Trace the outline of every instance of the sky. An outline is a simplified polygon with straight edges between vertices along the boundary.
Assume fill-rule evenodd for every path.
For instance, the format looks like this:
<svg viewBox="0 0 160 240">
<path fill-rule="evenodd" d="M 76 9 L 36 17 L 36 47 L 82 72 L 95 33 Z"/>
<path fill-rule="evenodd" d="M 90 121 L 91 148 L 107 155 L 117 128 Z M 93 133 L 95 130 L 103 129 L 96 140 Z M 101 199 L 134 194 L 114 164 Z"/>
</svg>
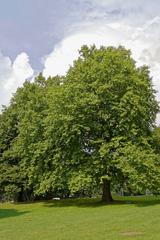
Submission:
<svg viewBox="0 0 160 240">
<path fill-rule="evenodd" d="M 0 105 L 8 105 L 11 97 L 18 87 L 22 86 L 26 79 L 33 79 L 38 72 L 42 72 L 45 77 L 65 74 L 69 67 L 78 56 L 78 50 L 84 44 L 90 45 L 94 44 L 98 47 L 102 45 L 109 46 L 115 46 L 122 45 L 127 48 L 131 49 L 133 58 L 137 61 L 137 67 L 147 63 L 150 68 L 154 88 L 157 90 L 157 98 L 160 102 L 160 1 L 158 0 L 100 0 L 57 0 L 0 0 Z"/>
</svg>

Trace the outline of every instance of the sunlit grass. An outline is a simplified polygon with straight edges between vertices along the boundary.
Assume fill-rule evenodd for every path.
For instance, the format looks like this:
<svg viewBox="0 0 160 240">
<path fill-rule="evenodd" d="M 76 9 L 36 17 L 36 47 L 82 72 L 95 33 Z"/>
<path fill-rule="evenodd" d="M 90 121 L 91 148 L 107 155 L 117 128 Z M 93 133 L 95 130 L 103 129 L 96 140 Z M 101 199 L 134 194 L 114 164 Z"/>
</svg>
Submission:
<svg viewBox="0 0 160 240">
<path fill-rule="evenodd" d="M 155 197 L 151 196 L 149 197 L 132 197 L 116 198 L 116 202 L 110 205 L 101 204 L 100 199 L 77 199 L 54 201 L 42 202 L 26 204 L 0 204 L 0 240 L 78 240 L 106 240 L 138 239 L 141 240 L 160 240 L 160 197 Z"/>
</svg>

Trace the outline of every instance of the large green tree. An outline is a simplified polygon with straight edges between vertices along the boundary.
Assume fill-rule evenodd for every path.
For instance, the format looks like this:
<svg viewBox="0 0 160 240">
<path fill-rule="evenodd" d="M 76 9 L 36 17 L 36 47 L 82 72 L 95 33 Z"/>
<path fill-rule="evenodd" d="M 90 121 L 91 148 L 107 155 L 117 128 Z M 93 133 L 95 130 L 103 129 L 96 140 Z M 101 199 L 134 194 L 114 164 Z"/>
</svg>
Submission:
<svg viewBox="0 0 160 240">
<path fill-rule="evenodd" d="M 78 193 L 90 194 L 96 189 L 102 187 L 102 201 L 112 202 L 111 187 L 127 185 L 133 191 L 144 192 L 147 188 L 153 192 L 159 191 L 160 181 L 159 136 L 158 130 L 153 131 L 158 105 L 156 101 L 148 68 L 145 66 L 138 68 L 131 56 L 131 52 L 122 47 L 102 47 L 98 49 L 94 46 L 90 47 L 82 46 L 79 57 L 64 77 L 45 78 L 40 74 L 33 83 L 26 81 L 23 87 L 17 90 L 11 101 L 10 106 L 5 108 L 0 116 L 0 191 L 10 196 L 17 195 L 19 200 L 28 200 L 33 199 L 37 196 L 57 195 L 62 196 Z M 153 145 L 157 146 L 156 150 Z"/>
<path fill-rule="evenodd" d="M 157 188 L 159 181 L 159 162 L 158 158 L 150 148 L 149 141 L 154 124 L 156 115 L 158 108 L 148 68 L 145 66 L 138 68 L 131 56 L 131 52 L 122 47 L 102 47 L 98 49 L 94 46 L 89 47 L 83 46 L 80 51 L 80 55 L 68 72 L 61 85 L 56 89 L 48 92 L 48 102 L 49 106 L 46 121 L 45 119 L 46 129 L 45 137 L 50 154 L 48 158 L 52 159 L 51 164 L 55 171 L 49 174 L 48 178 L 48 182 L 58 182 L 58 178 L 65 181 L 72 192 L 77 190 L 91 183 L 98 186 L 102 183 L 103 188 L 102 200 L 108 202 L 112 201 L 111 190 L 111 184 L 124 183 L 129 184 L 131 188 L 142 190 L 146 188 L 150 189 Z"/>
</svg>

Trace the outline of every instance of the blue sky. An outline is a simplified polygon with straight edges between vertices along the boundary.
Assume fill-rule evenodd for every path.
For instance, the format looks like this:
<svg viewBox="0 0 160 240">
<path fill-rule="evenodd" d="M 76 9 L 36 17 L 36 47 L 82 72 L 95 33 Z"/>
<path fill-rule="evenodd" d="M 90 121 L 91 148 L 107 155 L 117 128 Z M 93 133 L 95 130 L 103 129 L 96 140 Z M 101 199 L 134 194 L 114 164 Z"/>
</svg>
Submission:
<svg viewBox="0 0 160 240">
<path fill-rule="evenodd" d="M 37 72 L 42 71 L 45 76 L 60 74 L 65 74 L 69 66 L 78 55 L 78 50 L 82 44 L 91 44 L 95 43 L 97 47 L 101 45 L 112 45 L 117 46 L 120 44 L 132 50 L 133 56 L 137 62 L 137 65 L 148 64 L 151 69 L 151 74 L 155 88 L 158 92 L 157 97 L 160 101 L 160 83 L 159 79 L 160 71 L 160 1 L 156 0 L 125 0 L 125 5 L 123 0 L 29 0 L 0 0 L 0 104 L 8 104 L 11 94 L 16 91 L 17 87 L 21 86 L 26 78 L 33 78 Z"/>
<path fill-rule="evenodd" d="M 0 0 L 0 48 L 4 53 L 4 54 L 8 55 L 13 59 L 21 52 L 26 51 L 30 57 L 30 61 L 34 68 L 41 68 L 41 57 L 51 51 L 55 44 L 63 38 L 70 24 L 74 21 L 80 20 L 81 16 L 79 13 L 82 5 L 83 10 L 83 4 L 79 4 L 78 11 L 76 10 L 77 6 L 76 1 L 69 1 L 61 0 L 57 1 L 51 0 L 13 0 L 15 1 L 7 0 Z M 74 12 L 77 12 L 74 17 Z"/>
<path fill-rule="evenodd" d="M 82 22 L 87 15 L 87 13 L 92 7 L 90 3 L 86 1 L 70 0 L 13 0 L 15 1 L 7 0 L 0 0 L 0 48 L 4 54 L 9 56 L 13 59 L 21 52 L 26 52 L 30 57 L 30 61 L 33 67 L 39 70 L 42 68 L 41 58 L 52 50 L 57 43 L 61 41 L 70 30 L 75 23 Z"/>
</svg>

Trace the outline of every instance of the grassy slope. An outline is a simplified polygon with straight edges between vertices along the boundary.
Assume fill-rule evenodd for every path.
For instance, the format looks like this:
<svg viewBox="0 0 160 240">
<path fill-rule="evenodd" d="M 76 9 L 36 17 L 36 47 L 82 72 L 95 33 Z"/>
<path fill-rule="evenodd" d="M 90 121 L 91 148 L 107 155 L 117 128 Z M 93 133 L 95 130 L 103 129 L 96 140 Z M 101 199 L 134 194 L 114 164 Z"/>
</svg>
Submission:
<svg viewBox="0 0 160 240">
<path fill-rule="evenodd" d="M 101 205 L 98 199 L 65 200 L 59 201 L 28 204 L 0 204 L 0 240 L 76 240 L 80 239 L 85 240 L 120 240 L 124 239 L 155 240 L 160 240 L 160 197 L 147 197 L 149 198 L 139 197 L 135 198 L 128 197 L 123 198 L 123 202 L 115 203 L 111 205 Z"/>
</svg>

